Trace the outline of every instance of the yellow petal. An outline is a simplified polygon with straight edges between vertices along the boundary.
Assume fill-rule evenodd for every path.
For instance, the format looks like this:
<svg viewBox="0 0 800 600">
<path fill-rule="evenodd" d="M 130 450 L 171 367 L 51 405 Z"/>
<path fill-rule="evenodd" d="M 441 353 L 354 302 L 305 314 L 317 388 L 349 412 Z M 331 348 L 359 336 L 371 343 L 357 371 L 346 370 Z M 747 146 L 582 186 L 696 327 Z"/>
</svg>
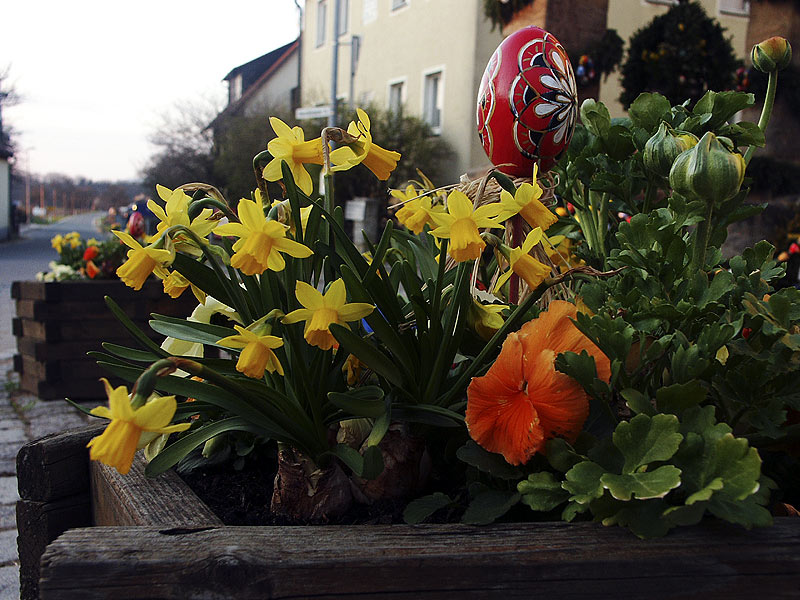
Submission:
<svg viewBox="0 0 800 600">
<path fill-rule="evenodd" d="M 363 318 L 372 313 L 375 307 L 372 305 L 365 303 L 348 303 L 338 309 L 338 312 L 341 320 L 346 321 L 355 321 Z"/>
<path fill-rule="evenodd" d="M 281 137 L 287 137 L 294 138 L 294 134 L 291 128 L 279 118 L 273 116 L 269 118 L 269 121 L 275 134 Z"/>
<path fill-rule="evenodd" d="M 306 282 L 301 281 L 297 281 L 295 293 L 299 303 L 305 308 L 313 311 L 324 307 L 323 295 L 315 288 Z"/>
<path fill-rule="evenodd" d="M 465 194 L 457 190 L 453 190 L 448 196 L 447 201 L 447 208 L 450 215 L 457 219 L 471 216 L 473 212 L 473 204 Z"/>
<path fill-rule="evenodd" d="M 135 411 L 134 422 L 137 426 L 144 430 L 154 431 L 166 426 L 174 416 L 177 406 L 177 404 L 174 396 L 164 396 L 153 399 Z"/>
<path fill-rule="evenodd" d="M 345 304 L 346 300 L 346 288 L 343 279 L 338 279 L 332 283 L 323 297 L 323 305 L 326 307 L 337 309 Z"/>
</svg>

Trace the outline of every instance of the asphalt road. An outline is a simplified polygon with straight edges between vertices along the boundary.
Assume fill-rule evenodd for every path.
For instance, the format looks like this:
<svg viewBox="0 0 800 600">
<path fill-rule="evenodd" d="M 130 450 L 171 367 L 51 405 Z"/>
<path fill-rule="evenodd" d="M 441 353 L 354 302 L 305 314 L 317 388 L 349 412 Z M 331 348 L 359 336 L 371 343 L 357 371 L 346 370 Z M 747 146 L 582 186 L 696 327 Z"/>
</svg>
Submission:
<svg viewBox="0 0 800 600">
<path fill-rule="evenodd" d="M 15 342 L 11 332 L 11 321 L 16 311 L 10 294 L 11 282 L 18 280 L 33 280 L 38 272 L 48 270 L 48 262 L 57 259 L 57 255 L 51 246 L 50 241 L 53 236 L 76 231 L 84 238 L 94 237 L 100 239 L 100 235 L 93 223 L 105 213 L 99 211 L 65 217 L 56 223 L 45 225 L 36 225 L 22 226 L 19 239 L 8 242 L 0 243 L 0 360 L 13 356 L 15 349 Z"/>
</svg>

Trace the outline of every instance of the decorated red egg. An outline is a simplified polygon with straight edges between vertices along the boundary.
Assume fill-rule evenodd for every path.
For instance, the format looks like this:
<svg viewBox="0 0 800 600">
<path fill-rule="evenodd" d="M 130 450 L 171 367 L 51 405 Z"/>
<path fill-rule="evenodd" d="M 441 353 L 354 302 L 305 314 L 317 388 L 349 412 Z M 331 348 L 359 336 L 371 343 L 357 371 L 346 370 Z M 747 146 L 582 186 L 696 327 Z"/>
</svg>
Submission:
<svg viewBox="0 0 800 600">
<path fill-rule="evenodd" d="M 575 125 L 578 111 L 576 85 L 573 70 L 565 50 L 553 35 L 536 26 L 529 26 L 510 35 L 498 47 L 490 59 L 481 81 L 477 101 L 477 121 L 479 137 L 490 161 L 506 174 L 531 177 L 534 163 L 538 163 L 540 172 L 545 172 L 552 167 L 569 144 Z"/>
</svg>

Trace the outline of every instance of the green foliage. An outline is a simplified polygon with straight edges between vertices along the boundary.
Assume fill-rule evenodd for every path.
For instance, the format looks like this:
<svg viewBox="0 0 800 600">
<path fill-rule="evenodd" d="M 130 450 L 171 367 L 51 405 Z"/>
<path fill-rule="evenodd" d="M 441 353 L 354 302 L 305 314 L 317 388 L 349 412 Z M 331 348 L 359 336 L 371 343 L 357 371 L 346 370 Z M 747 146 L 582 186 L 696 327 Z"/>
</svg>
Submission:
<svg viewBox="0 0 800 600">
<path fill-rule="evenodd" d="M 489 19 L 492 24 L 492 31 L 497 27 L 501 28 L 510 22 L 515 13 L 529 5 L 533 4 L 534 0 L 509 0 L 506 2 L 501 2 L 497 0 L 483 0 L 483 5 L 484 15 Z"/>
<path fill-rule="evenodd" d="M 627 108 L 641 92 L 658 92 L 668 98 L 671 104 L 680 104 L 687 100 L 695 102 L 709 89 L 726 89 L 731 86 L 738 63 L 729 40 L 725 38 L 723 28 L 714 20 L 708 17 L 699 2 L 694 1 L 675 4 L 667 13 L 655 17 L 651 23 L 635 32 L 629 42 L 627 57 L 621 69 L 623 91 L 620 100 Z"/>
</svg>

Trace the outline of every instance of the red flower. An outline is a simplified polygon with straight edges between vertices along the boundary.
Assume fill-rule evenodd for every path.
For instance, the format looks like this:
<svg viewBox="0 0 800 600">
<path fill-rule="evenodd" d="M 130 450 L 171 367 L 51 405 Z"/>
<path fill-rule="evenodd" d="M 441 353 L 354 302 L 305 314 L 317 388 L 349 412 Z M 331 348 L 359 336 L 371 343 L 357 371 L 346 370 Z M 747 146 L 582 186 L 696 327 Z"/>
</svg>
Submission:
<svg viewBox="0 0 800 600">
<path fill-rule="evenodd" d="M 792 243 L 789 248 L 789 253 L 792 254 L 799 253 L 800 251 L 800 246 L 796 243 Z"/>
<path fill-rule="evenodd" d="M 99 249 L 95 246 L 88 246 L 85 251 L 83 255 L 83 261 L 91 261 L 99 255 Z"/>
<path fill-rule="evenodd" d="M 558 354 L 569 351 L 579 353 L 584 350 L 594 357 L 599 378 L 608 381 L 610 377 L 610 366 L 608 358 L 570 322 L 578 314 L 575 305 L 564 301 L 552 301 L 547 311 L 507 337 L 495 362 L 484 376 L 472 379 L 467 391 L 468 401 L 466 413 L 466 423 L 471 437 L 486 450 L 502 454 L 509 464 L 525 464 L 537 452 L 543 452 L 546 441 L 555 437 L 562 437 L 572 442 L 578 435 L 589 413 L 588 396 L 580 384 L 570 377 L 555 370 L 554 361 Z"/>
</svg>

